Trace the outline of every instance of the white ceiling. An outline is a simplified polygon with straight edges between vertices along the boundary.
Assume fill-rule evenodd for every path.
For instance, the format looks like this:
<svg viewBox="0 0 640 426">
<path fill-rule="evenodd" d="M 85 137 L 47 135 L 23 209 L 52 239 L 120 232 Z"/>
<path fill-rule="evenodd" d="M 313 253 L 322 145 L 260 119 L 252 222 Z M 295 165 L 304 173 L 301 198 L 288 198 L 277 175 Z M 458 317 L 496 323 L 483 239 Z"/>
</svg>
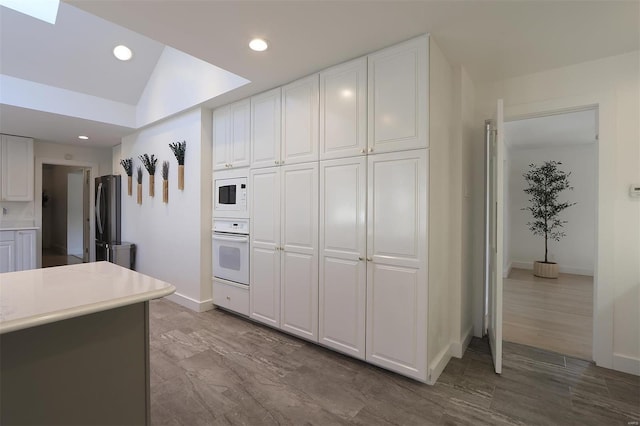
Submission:
<svg viewBox="0 0 640 426">
<path fill-rule="evenodd" d="M 95 38 L 89 33 L 106 22 L 85 23 L 92 18 L 80 11 L 75 11 L 77 23 L 74 31 L 61 38 L 43 36 L 29 27 L 46 24 L 1 8 L 1 28 L 2 72 L 13 76 L 128 103 L 135 103 L 146 83 L 145 77 L 157 60 L 159 46 L 165 44 L 249 79 L 252 83 L 220 96 L 206 103 L 211 108 L 279 85 L 327 67 L 426 32 L 431 33 L 451 63 L 464 65 L 473 80 L 477 83 L 530 73 L 637 50 L 640 43 L 640 1 L 474 1 L 346 1 L 300 0 L 296 1 L 140 0 L 64 0 L 69 4 L 131 30 L 104 30 L 104 38 Z M 113 40 L 118 33 L 137 40 L 131 31 L 141 34 L 134 60 L 123 65 L 136 70 L 125 70 L 111 55 Z M 68 143 L 73 137 L 71 133 L 64 135 L 65 119 L 61 115 L 56 121 L 50 114 L 47 128 L 60 130 L 58 135 L 52 130 L 46 140 Z M 247 46 L 248 40 L 256 36 L 265 37 L 270 43 L 270 50 L 262 53 L 251 52 Z M 124 128 L 114 127 L 112 136 L 105 145 L 117 144 Z M 3 132 L 8 124 L 3 113 L 0 123 Z M 11 133 L 29 135 L 29 127 Z M 35 122 L 30 118 L 21 120 L 27 125 Z M 5 34 L 5 24 L 15 35 Z M 62 3 L 61 10 L 72 8 Z"/>
<path fill-rule="evenodd" d="M 511 121 L 505 123 L 505 144 L 511 148 L 540 148 L 544 147 L 589 144 L 594 144 L 597 140 L 598 128 L 597 109 L 586 110 Z"/>
</svg>

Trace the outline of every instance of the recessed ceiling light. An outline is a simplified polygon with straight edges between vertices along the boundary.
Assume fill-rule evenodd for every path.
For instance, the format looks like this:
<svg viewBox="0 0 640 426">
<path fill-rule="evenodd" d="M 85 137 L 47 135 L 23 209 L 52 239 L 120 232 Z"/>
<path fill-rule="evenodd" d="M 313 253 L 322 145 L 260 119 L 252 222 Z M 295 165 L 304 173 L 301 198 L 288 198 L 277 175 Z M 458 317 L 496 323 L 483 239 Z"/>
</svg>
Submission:
<svg viewBox="0 0 640 426">
<path fill-rule="evenodd" d="M 89 138 L 88 136 L 80 135 L 82 136 L 78 136 L 78 138 L 84 140 L 88 140 Z"/>
<path fill-rule="evenodd" d="M 257 38 L 250 41 L 249 46 L 252 50 L 257 51 L 265 51 L 268 47 L 268 45 L 266 41 L 262 39 L 258 38 Z"/>
<path fill-rule="evenodd" d="M 113 49 L 113 53 L 116 58 L 122 61 L 127 61 L 131 59 L 132 57 L 132 51 L 126 46 L 122 45 L 118 45 Z"/>
</svg>

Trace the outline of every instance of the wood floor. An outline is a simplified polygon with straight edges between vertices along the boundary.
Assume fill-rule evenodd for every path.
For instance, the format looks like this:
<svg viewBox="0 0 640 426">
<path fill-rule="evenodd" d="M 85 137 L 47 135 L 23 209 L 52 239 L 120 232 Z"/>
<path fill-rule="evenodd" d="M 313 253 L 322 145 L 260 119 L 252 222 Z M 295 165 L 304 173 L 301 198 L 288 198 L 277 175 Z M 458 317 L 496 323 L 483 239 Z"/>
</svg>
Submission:
<svg viewBox="0 0 640 426">
<path fill-rule="evenodd" d="M 81 258 L 71 255 L 61 254 L 54 249 L 43 249 L 42 258 L 42 268 L 57 266 L 69 265 L 83 263 L 83 261 Z"/>
<path fill-rule="evenodd" d="M 586 361 L 512 343 L 504 343 L 503 375 L 494 375 L 488 346 L 484 340 L 474 339 L 461 359 L 452 359 L 435 386 L 428 386 L 325 349 L 220 310 L 196 313 L 166 300 L 150 302 L 151 418 L 153 425 L 393 425 L 636 425 L 640 419 L 640 378 L 597 367 Z"/>
<path fill-rule="evenodd" d="M 557 279 L 549 279 L 534 277 L 531 271 L 520 269 L 512 269 L 510 276 L 503 281 L 503 340 L 524 344 L 592 361 L 593 297 L 593 277 L 579 275 L 563 274 Z"/>
</svg>

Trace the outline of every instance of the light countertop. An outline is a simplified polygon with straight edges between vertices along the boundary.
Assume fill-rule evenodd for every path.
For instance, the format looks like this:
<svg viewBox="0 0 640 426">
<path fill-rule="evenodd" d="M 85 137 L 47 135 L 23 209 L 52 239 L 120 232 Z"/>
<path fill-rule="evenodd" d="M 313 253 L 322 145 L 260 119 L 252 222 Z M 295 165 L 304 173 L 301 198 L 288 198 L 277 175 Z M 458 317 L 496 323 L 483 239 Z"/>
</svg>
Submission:
<svg viewBox="0 0 640 426">
<path fill-rule="evenodd" d="M 108 262 L 96 262 L 0 274 L 0 334 L 71 318 L 163 297 L 173 293 L 176 288 L 170 284 Z"/>
<path fill-rule="evenodd" d="M 31 230 L 36 230 L 41 228 L 34 226 L 6 226 L 2 225 L 4 226 L 0 226 L 0 231 L 12 231 Z"/>
</svg>

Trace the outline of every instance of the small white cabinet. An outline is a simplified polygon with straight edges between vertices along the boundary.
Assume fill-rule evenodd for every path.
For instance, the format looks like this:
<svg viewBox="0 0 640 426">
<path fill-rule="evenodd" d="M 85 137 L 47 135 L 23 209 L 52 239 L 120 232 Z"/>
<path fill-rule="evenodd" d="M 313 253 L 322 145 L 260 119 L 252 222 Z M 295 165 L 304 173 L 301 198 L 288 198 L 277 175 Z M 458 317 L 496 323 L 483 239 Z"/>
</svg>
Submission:
<svg viewBox="0 0 640 426">
<path fill-rule="evenodd" d="M 365 156 L 348 158 L 320 162 L 320 183 L 319 288 L 319 343 L 336 350 L 360 359 L 365 359 L 366 268 L 366 223 L 367 161 Z"/>
<path fill-rule="evenodd" d="M 365 154 L 367 146 L 367 120 L 367 58 L 363 57 L 328 69 L 320 73 L 320 160 L 340 158 Z"/>
<path fill-rule="evenodd" d="M 428 147 L 428 98 L 429 69 L 428 64 L 428 36 L 422 36 L 382 50 L 368 56 L 368 153 L 380 153 Z"/>
<path fill-rule="evenodd" d="M 0 273 L 5 272 L 22 271 L 36 268 L 36 252 L 35 248 L 36 242 L 36 230 L 10 230 L 8 231 L 0 231 Z"/>
<path fill-rule="evenodd" d="M 318 199 L 318 163 L 310 163 L 290 166 L 252 169 L 250 181 L 252 185 L 251 218 L 252 223 L 250 267 L 250 317 L 256 320 L 310 340 L 317 341 L 317 326 L 318 310 L 317 299 L 318 273 L 317 269 Z"/>
<path fill-rule="evenodd" d="M 34 162 L 33 139 L 21 137 L 5 135 L 0 135 L 0 175 L 1 179 L 0 192 L 0 200 L 5 201 L 33 201 L 34 197 Z"/>
<path fill-rule="evenodd" d="M 282 145 L 281 164 L 290 164 L 317 161 L 319 157 L 318 141 L 319 105 L 319 78 L 317 73 L 308 77 L 301 79 L 282 87 Z"/>
<path fill-rule="evenodd" d="M 281 142 L 281 88 L 277 88 L 252 97 L 250 101 L 251 105 L 251 168 L 273 167 L 280 164 Z"/>
<path fill-rule="evenodd" d="M 249 315 L 249 290 L 248 286 L 213 278 L 213 300 L 214 304 L 225 309 L 247 316 Z"/>
<path fill-rule="evenodd" d="M 212 165 L 214 170 L 222 170 L 232 168 L 247 167 L 250 162 L 250 100 L 246 99 L 217 109 L 213 111 L 213 124 L 212 129 L 213 135 L 213 163 Z"/>
</svg>

